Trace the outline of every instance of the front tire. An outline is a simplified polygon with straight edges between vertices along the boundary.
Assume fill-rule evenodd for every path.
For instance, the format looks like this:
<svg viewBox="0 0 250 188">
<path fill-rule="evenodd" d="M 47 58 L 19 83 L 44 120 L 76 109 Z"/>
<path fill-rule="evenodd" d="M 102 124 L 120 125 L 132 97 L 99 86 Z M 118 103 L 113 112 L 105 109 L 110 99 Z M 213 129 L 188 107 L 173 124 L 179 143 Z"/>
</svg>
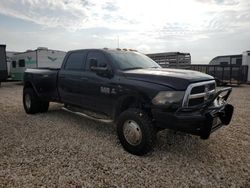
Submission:
<svg viewBox="0 0 250 188">
<path fill-rule="evenodd" d="M 119 116 L 117 123 L 117 132 L 120 142 L 126 151 L 135 155 L 139 155 L 140 156 L 145 154 L 151 151 L 153 147 L 156 137 L 156 131 L 153 126 L 152 121 L 147 115 L 145 112 L 139 109 L 129 109 L 125 111 Z"/>
</svg>

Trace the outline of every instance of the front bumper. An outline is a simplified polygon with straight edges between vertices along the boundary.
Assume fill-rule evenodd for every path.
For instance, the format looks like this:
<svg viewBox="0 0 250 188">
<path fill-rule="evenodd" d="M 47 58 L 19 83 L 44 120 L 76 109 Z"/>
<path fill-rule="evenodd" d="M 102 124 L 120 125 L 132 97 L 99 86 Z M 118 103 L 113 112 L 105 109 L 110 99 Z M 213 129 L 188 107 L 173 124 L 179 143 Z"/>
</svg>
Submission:
<svg viewBox="0 0 250 188">
<path fill-rule="evenodd" d="M 193 107 L 182 107 L 173 113 L 174 112 L 169 112 L 165 109 L 157 108 L 152 108 L 152 114 L 155 121 L 157 127 L 164 128 L 168 128 L 200 136 L 203 139 L 207 139 L 211 133 L 218 129 L 224 125 L 228 125 L 230 123 L 233 113 L 234 107 L 231 105 L 226 103 L 226 101 L 231 92 L 232 88 L 224 88 L 219 91 L 215 94 L 214 98 L 206 103 L 199 106 Z M 220 94 L 226 91 L 226 95 L 222 96 Z M 220 102 L 218 105 L 218 101 Z"/>
</svg>

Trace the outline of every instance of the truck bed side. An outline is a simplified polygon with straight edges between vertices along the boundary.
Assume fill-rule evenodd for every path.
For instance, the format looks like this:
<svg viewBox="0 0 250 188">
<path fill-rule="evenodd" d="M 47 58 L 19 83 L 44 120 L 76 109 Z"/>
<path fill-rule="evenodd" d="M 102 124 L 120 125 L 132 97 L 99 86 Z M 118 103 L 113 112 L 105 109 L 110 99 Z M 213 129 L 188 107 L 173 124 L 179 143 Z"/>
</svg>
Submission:
<svg viewBox="0 0 250 188">
<path fill-rule="evenodd" d="M 40 69 L 28 69 L 25 71 L 24 78 L 24 82 L 25 86 L 32 86 L 38 96 L 44 100 L 51 101 L 60 102 L 60 100 L 57 88 L 57 82 L 59 69 L 52 69 L 46 68 L 42 68 Z"/>
</svg>

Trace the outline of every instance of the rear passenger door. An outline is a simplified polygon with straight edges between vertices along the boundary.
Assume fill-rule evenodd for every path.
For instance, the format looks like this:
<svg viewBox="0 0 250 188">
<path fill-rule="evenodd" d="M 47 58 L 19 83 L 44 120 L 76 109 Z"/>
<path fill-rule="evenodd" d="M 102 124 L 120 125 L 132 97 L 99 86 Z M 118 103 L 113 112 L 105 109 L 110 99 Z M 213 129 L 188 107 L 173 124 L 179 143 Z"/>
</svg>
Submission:
<svg viewBox="0 0 250 188">
<path fill-rule="evenodd" d="M 67 59 L 63 66 L 59 72 L 58 81 L 59 94 L 63 103 L 69 104 L 77 106 L 81 106 L 81 82 L 82 82 L 84 78 L 82 77 L 84 69 L 84 64 L 87 52 L 85 51 L 76 51 L 71 53 L 66 57 Z"/>
</svg>

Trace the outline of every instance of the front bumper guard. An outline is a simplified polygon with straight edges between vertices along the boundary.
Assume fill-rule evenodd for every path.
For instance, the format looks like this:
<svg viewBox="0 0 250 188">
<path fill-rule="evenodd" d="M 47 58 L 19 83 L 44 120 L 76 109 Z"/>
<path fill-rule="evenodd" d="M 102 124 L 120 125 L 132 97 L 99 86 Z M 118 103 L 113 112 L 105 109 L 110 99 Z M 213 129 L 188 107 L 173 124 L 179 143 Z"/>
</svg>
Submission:
<svg viewBox="0 0 250 188">
<path fill-rule="evenodd" d="M 228 125 L 232 118 L 234 107 L 226 102 L 232 90 L 231 86 L 226 88 L 223 88 L 216 92 L 216 93 L 212 99 L 203 104 L 192 107 L 182 107 L 177 110 L 174 114 L 163 112 L 157 110 L 153 111 L 153 115 L 157 121 L 161 124 L 161 127 L 171 128 L 177 130 L 178 130 L 192 134 L 199 135 L 203 139 L 207 139 L 211 133 L 215 131 L 224 125 Z M 172 123 L 166 123 L 170 121 Z"/>
<path fill-rule="evenodd" d="M 216 92 L 216 93 L 211 100 L 208 101 L 203 104 L 194 106 L 192 107 L 181 107 L 174 113 L 177 114 L 178 114 L 182 112 L 188 112 L 197 111 L 204 112 L 209 109 L 212 110 L 221 109 L 219 108 L 223 107 L 223 103 L 225 105 L 228 98 L 232 90 L 231 86 L 226 88 L 223 88 Z M 221 105 L 213 106 L 213 104 L 216 100 L 219 101 L 219 100 L 221 101 Z M 225 92 L 227 93 L 221 97 L 220 95 Z"/>
</svg>

